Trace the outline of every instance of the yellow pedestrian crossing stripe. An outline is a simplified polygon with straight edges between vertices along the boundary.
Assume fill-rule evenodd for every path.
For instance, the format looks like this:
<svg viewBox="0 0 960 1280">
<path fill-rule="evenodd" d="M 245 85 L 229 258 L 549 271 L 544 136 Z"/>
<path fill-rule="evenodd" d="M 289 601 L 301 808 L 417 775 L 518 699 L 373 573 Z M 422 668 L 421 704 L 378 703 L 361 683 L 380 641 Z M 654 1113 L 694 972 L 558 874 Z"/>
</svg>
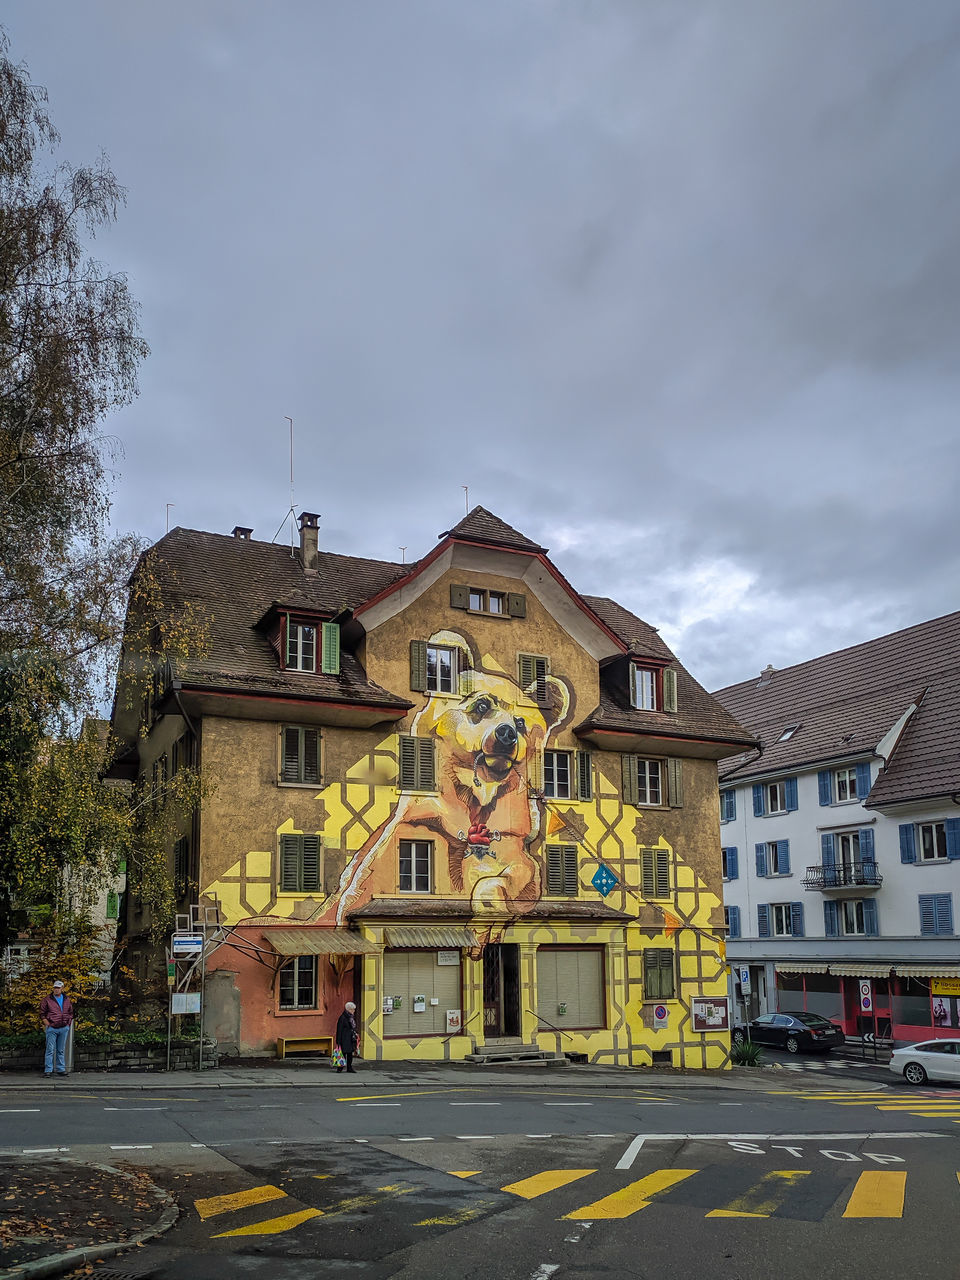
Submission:
<svg viewBox="0 0 960 1280">
<path fill-rule="evenodd" d="M 574 1169 L 572 1170 L 548 1170 L 500 1188 L 505 1192 L 514 1194 L 526 1199 L 532 1199 L 596 1172 L 596 1169 Z"/>
<path fill-rule="evenodd" d="M 843 1218 L 902 1218 L 906 1180 L 906 1172 L 882 1171 L 866 1171 L 860 1175 L 843 1213 Z"/>
<path fill-rule="evenodd" d="M 649 1206 L 652 1198 L 698 1172 L 697 1170 L 663 1169 L 654 1172 L 601 1199 L 563 1216 L 569 1219 L 622 1219 Z"/>
<path fill-rule="evenodd" d="M 265 1185 L 244 1191 L 195 1200 L 194 1205 L 201 1220 L 205 1220 L 213 1216 L 251 1206 L 265 1203 L 286 1197 L 286 1193 L 276 1186 Z"/>
<path fill-rule="evenodd" d="M 763 1176 L 760 1181 L 743 1195 L 723 1208 L 709 1211 L 705 1216 L 709 1218 L 723 1217 L 728 1218 L 767 1218 L 781 1206 L 784 1200 L 784 1193 L 804 1178 L 809 1176 L 809 1171 L 790 1170 L 786 1171 L 772 1171 Z"/>
<path fill-rule="evenodd" d="M 898 1112 L 924 1118 L 937 1118 L 960 1124 L 960 1096 L 954 1093 L 939 1097 L 934 1094 L 920 1094 L 916 1092 L 891 1093 L 887 1091 L 858 1091 L 808 1090 L 771 1090 L 780 1096 L 798 1097 L 806 1101 L 820 1101 L 843 1107 L 870 1107 L 882 1112 Z"/>
<path fill-rule="evenodd" d="M 279 1234 L 290 1230 L 311 1219 L 322 1215 L 322 1211 L 313 1207 L 302 1210 L 254 1224 L 218 1233 L 213 1238 L 217 1239 L 229 1237 Z"/>
</svg>

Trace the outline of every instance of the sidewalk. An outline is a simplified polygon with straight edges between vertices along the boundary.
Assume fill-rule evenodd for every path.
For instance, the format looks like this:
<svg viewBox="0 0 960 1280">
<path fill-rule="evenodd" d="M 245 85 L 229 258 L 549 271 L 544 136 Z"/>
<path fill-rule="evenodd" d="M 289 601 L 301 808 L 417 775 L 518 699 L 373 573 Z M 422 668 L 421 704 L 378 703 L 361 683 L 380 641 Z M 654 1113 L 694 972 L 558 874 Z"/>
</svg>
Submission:
<svg viewBox="0 0 960 1280">
<path fill-rule="evenodd" d="M 174 1225 L 178 1211 L 173 1200 L 143 1172 L 129 1173 L 104 1165 L 82 1163 L 61 1155 L 26 1164 L 16 1157 L 0 1157 L 0 1277 L 39 1280 L 40 1276 L 56 1275 L 129 1248 L 156 1235 Z"/>
</svg>

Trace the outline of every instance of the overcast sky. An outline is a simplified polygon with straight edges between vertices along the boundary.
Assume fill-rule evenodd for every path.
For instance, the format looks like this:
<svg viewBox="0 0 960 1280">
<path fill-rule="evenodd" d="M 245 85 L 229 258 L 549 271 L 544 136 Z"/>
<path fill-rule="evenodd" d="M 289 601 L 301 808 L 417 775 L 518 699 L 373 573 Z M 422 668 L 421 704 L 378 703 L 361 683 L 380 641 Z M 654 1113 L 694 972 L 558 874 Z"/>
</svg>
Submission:
<svg viewBox="0 0 960 1280">
<path fill-rule="evenodd" d="M 322 513 L 322 547 L 386 559 L 417 558 L 464 513 L 464 492 L 537 540 L 580 591 L 612 596 L 656 626 L 710 689 L 957 609 L 960 386 L 960 9 L 955 0 L 305 0 L 5 0 L 2 16 L 14 56 L 48 89 L 64 157 L 79 165 L 105 151 L 130 198 L 116 228 L 96 243 L 99 257 L 128 276 L 152 353 L 141 373 L 141 398 L 107 425 L 124 445 L 113 518 L 153 539 L 172 524 L 223 532 L 243 523 L 270 541 L 289 507 L 288 414 L 296 421 L 296 506 Z"/>
</svg>

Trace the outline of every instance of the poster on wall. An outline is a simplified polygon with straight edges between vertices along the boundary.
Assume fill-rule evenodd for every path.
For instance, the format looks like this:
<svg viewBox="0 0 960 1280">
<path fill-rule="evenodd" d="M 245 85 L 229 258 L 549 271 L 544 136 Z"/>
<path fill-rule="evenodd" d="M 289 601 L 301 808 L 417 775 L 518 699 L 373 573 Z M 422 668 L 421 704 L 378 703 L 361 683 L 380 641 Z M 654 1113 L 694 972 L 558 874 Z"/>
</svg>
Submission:
<svg viewBox="0 0 960 1280">
<path fill-rule="evenodd" d="M 729 1030 L 729 1020 L 728 999 L 724 997 L 712 997 L 710 998 L 693 998 L 691 1002 L 692 1024 L 694 1032 L 703 1032 Z"/>
<path fill-rule="evenodd" d="M 448 966 L 459 965 L 460 961 L 460 950 L 438 950 L 437 955 L 437 964 L 442 966 L 444 965 Z"/>
<path fill-rule="evenodd" d="M 461 1030 L 461 1010 L 448 1010 L 446 1012 L 446 1030 L 448 1033 L 453 1032 L 457 1032 Z"/>
</svg>

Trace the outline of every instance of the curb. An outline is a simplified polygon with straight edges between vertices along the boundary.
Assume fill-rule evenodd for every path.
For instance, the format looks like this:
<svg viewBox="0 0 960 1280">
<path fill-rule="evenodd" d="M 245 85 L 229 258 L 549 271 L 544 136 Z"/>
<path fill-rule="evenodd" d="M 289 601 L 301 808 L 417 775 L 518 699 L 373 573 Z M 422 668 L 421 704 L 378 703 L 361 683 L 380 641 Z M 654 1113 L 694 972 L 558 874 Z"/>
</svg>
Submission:
<svg viewBox="0 0 960 1280">
<path fill-rule="evenodd" d="M 174 1225 L 179 1215 L 179 1207 L 171 1195 L 151 1181 L 151 1194 L 165 1206 L 156 1222 L 122 1242 L 107 1242 L 91 1245 L 23 1263 L 0 1272 L 0 1280 L 40 1280 L 44 1277 L 60 1275 L 82 1265 L 99 1261 L 138 1246 L 164 1233 Z M 132 1175 L 115 1167 L 92 1162 L 62 1159 L 62 1163 L 78 1164 L 108 1172 L 133 1182 Z"/>
</svg>

